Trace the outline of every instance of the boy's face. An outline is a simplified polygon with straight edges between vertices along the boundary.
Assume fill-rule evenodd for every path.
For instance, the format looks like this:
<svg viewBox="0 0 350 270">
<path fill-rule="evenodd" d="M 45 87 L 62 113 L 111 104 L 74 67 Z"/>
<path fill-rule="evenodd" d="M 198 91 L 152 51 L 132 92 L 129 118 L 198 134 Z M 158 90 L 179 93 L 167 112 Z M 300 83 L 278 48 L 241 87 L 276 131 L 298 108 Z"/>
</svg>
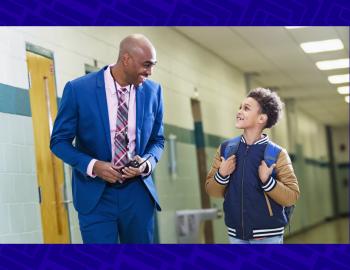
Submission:
<svg viewBox="0 0 350 270">
<path fill-rule="evenodd" d="M 267 118 L 266 114 L 262 114 L 260 111 L 260 106 L 258 102 L 254 99 L 250 97 L 246 97 L 241 104 L 236 116 L 236 128 L 242 129 L 246 129 L 259 127 L 263 128 L 266 124 Z"/>
</svg>

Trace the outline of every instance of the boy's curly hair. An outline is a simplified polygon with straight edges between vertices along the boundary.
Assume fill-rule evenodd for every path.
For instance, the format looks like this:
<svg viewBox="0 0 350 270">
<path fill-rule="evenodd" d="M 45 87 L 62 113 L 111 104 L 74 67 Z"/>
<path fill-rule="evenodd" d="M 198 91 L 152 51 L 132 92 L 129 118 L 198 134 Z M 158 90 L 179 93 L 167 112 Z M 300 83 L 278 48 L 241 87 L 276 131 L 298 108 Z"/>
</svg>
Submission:
<svg viewBox="0 0 350 270">
<path fill-rule="evenodd" d="M 259 104 L 261 109 L 261 113 L 266 114 L 268 117 L 265 127 L 266 128 L 270 128 L 276 124 L 280 118 L 282 113 L 282 110 L 284 106 L 284 104 L 279 97 L 276 92 L 272 92 L 270 89 L 260 88 L 255 88 L 248 93 L 247 97 L 250 97 L 256 100 Z"/>
</svg>

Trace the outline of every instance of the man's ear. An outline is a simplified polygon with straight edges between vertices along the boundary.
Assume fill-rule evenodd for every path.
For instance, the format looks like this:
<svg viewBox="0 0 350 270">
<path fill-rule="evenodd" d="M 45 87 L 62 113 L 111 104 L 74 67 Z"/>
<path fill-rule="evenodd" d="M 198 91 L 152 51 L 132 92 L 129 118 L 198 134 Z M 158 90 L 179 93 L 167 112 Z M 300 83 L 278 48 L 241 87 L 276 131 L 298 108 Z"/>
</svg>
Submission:
<svg viewBox="0 0 350 270">
<path fill-rule="evenodd" d="M 122 61 L 123 65 L 127 66 L 129 61 L 130 57 L 128 53 L 124 53 L 122 57 Z"/>
</svg>

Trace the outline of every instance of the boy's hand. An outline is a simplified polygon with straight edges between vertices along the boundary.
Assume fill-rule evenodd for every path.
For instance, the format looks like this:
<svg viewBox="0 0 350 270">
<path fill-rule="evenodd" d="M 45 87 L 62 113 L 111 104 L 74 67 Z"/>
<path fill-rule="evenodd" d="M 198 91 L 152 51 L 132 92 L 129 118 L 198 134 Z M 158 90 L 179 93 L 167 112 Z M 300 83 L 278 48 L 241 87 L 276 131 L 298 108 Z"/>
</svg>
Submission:
<svg viewBox="0 0 350 270">
<path fill-rule="evenodd" d="M 222 158 L 221 156 L 221 162 L 219 170 L 220 176 L 221 174 L 224 178 L 225 177 L 229 175 L 232 174 L 235 169 L 236 165 L 236 157 L 235 155 L 231 155 L 226 161 L 223 156 Z"/>
<path fill-rule="evenodd" d="M 260 166 L 259 167 L 259 171 L 258 169 L 260 179 L 264 185 L 266 182 L 270 177 L 274 168 L 275 168 L 276 164 L 272 164 L 269 168 L 263 159 Z"/>
</svg>

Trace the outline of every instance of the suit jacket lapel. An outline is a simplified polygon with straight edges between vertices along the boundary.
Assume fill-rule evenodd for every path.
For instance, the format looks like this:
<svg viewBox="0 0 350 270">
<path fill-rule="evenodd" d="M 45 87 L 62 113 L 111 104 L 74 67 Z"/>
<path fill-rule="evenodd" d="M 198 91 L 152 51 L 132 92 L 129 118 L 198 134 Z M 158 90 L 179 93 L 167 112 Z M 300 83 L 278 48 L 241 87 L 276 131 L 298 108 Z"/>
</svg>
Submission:
<svg viewBox="0 0 350 270">
<path fill-rule="evenodd" d="M 109 121 L 108 108 L 107 104 L 105 87 L 104 76 L 104 72 L 106 68 L 105 66 L 104 68 L 100 70 L 97 74 L 97 82 L 96 93 L 97 101 L 101 118 L 105 133 L 106 144 L 108 147 L 108 151 L 111 159 L 112 152 L 111 154 L 111 143 L 110 130 Z"/>
<path fill-rule="evenodd" d="M 143 121 L 144 109 L 144 88 L 142 85 L 136 88 L 136 150 L 136 154 L 140 154 L 141 137 L 141 133 Z"/>
</svg>

